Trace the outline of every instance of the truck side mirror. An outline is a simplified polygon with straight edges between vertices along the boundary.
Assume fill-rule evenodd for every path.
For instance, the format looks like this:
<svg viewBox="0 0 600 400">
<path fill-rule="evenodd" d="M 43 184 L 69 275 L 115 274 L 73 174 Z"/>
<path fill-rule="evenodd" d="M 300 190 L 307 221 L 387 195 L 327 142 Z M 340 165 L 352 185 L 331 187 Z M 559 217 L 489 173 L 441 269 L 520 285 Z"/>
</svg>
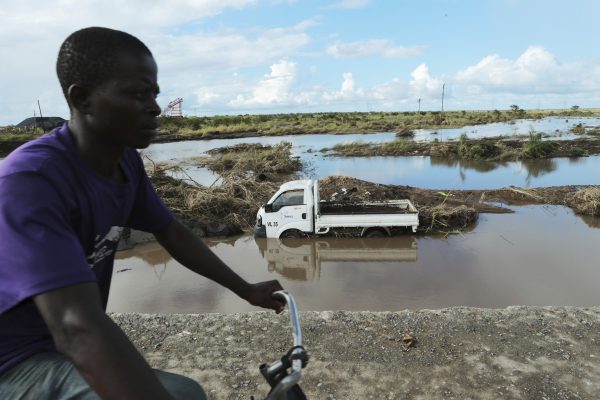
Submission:
<svg viewBox="0 0 600 400">
<path fill-rule="evenodd" d="M 264 207 L 265 212 L 269 213 L 273 212 L 272 204 L 265 204 Z"/>
</svg>

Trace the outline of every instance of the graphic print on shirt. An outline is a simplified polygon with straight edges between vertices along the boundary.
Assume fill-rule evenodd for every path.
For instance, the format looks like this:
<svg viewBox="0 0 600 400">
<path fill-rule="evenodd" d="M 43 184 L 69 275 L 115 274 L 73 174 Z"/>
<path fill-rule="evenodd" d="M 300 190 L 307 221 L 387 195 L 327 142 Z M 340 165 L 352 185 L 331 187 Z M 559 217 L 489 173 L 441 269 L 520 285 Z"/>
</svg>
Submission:
<svg viewBox="0 0 600 400">
<path fill-rule="evenodd" d="M 87 261 L 91 268 L 93 268 L 104 259 L 114 253 L 122 234 L 124 227 L 112 226 L 107 234 L 102 238 L 101 235 L 97 235 L 94 242 L 94 249 L 92 253 L 86 257 Z"/>
</svg>

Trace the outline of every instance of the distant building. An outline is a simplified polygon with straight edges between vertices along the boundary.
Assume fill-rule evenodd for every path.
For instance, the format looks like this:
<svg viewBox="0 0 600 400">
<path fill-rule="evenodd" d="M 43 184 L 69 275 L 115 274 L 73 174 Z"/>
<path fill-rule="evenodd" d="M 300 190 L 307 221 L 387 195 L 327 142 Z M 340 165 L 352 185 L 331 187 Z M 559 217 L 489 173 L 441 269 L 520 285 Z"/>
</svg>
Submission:
<svg viewBox="0 0 600 400">
<path fill-rule="evenodd" d="M 60 117 L 42 117 L 44 118 L 36 117 L 30 117 L 17 124 L 16 127 L 22 129 L 33 129 L 37 127 L 42 127 L 44 131 L 49 131 L 63 124 L 66 120 Z"/>
</svg>

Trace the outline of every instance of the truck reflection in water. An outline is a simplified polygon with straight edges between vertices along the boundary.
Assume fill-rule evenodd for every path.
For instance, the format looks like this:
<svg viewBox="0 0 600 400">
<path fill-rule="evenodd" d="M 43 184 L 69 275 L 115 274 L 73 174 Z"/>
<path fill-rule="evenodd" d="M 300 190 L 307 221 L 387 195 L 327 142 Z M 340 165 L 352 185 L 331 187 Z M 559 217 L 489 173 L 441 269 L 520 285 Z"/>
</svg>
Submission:
<svg viewBox="0 0 600 400">
<path fill-rule="evenodd" d="M 320 278 L 322 262 L 404 262 L 415 262 L 417 258 L 417 240 L 411 236 L 397 236 L 384 238 L 333 238 L 293 239 L 255 238 L 260 254 L 267 262 L 268 272 L 276 272 L 291 280 L 314 281 Z"/>
</svg>

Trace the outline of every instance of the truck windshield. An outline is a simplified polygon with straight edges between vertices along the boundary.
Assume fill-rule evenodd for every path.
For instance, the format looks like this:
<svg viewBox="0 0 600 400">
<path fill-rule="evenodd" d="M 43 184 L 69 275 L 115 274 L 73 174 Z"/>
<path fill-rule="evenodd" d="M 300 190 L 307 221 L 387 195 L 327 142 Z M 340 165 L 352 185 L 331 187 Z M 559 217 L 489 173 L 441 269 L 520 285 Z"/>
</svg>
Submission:
<svg viewBox="0 0 600 400">
<path fill-rule="evenodd" d="M 292 190 L 281 193 L 272 203 L 272 208 L 274 212 L 279 211 L 282 207 L 287 206 L 291 206 L 300 205 L 304 204 L 304 190 L 300 189 L 301 190 Z"/>
</svg>

